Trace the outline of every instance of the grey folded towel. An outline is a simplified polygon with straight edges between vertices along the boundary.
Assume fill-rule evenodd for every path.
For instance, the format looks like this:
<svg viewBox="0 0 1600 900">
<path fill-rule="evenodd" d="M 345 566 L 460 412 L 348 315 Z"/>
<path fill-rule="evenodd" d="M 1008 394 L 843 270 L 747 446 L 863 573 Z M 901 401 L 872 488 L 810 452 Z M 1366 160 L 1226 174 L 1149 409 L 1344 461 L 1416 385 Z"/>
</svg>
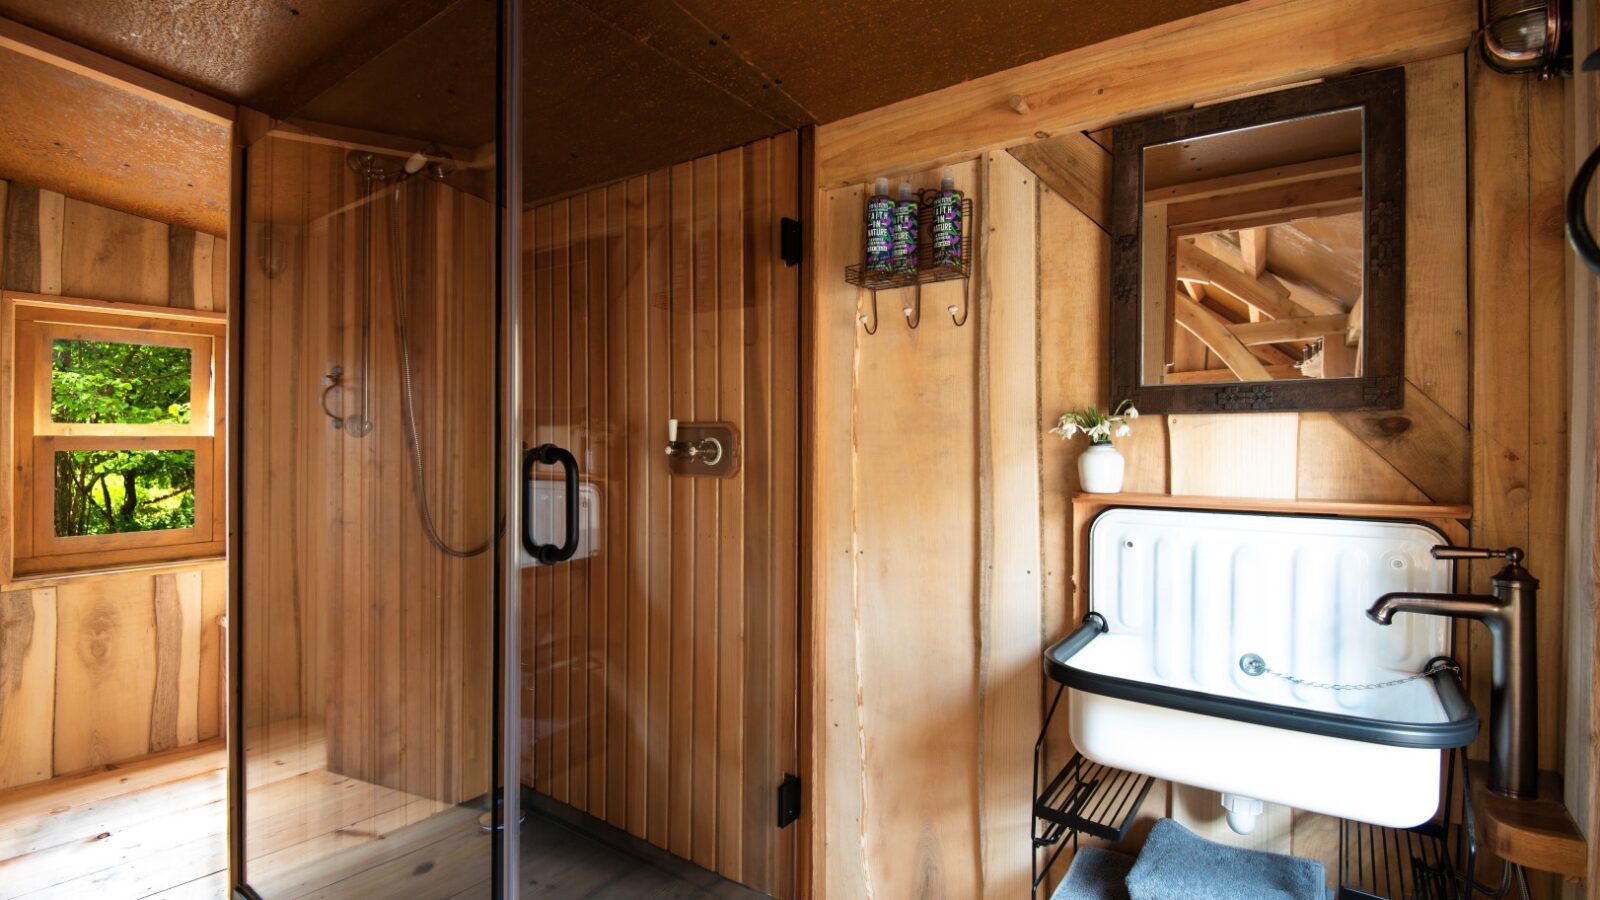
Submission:
<svg viewBox="0 0 1600 900">
<path fill-rule="evenodd" d="M 1128 855 L 1096 847 L 1081 847 L 1075 853 L 1066 876 L 1051 896 L 1051 900 L 1130 900 L 1125 880 L 1135 861 Z"/>
<path fill-rule="evenodd" d="M 1325 868 L 1320 861 L 1231 847 L 1203 839 L 1169 818 L 1157 821 L 1126 881 L 1131 900 L 1325 900 Z"/>
</svg>

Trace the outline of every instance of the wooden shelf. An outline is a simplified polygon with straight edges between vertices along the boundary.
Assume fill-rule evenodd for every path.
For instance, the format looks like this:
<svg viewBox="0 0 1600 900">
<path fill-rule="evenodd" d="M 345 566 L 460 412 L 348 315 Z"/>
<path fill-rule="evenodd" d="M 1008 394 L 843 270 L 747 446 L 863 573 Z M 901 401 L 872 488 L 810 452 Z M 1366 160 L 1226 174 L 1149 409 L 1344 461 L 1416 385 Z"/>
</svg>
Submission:
<svg viewBox="0 0 1600 900">
<path fill-rule="evenodd" d="M 1584 877 L 1587 866 L 1587 845 L 1572 816 L 1564 805 L 1561 775 L 1541 770 L 1538 799 L 1519 800 L 1503 797 L 1488 790 L 1488 765 L 1480 760 L 1469 763 L 1469 776 L 1479 834 L 1484 849 L 1502 859 L 1533 869 L 1571 877 Z"/>
<path fill-rule="evenodd" d="M 1107 507 L 1114 506 L 1147 506 L 1161 508 L 1286 513 L 1377 518 L 1405 518 L 1427 520 L 1444 519 L 1471 520 L 1472 508 L 1468 505 L 1405 503 L 1384 503 L 1320 500 L 1240 498 L 1133 493 L 1100 494 L 1080 492 L 1073 495 L 1074 505 Z"/>
</svg>

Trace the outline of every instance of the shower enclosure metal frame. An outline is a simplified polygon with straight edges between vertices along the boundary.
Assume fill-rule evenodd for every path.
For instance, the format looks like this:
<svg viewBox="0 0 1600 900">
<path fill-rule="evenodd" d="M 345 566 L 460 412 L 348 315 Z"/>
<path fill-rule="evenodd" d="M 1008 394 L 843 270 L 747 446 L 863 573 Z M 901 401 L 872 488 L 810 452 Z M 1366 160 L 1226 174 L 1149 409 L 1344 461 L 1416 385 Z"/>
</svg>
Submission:
<svg viewBox="0 0 1600 900">
<path fill-rule="evenodd" d="M 501 349 L 498 396 L 502 404 L 497 450 L 496 496 L 504 502 L 505 528 L 497 545 L 496 657 L 493 668 L 498 691 L 494 699 L 499 738 L 490 790 L 499 792 L 500 802 L 490 804 L 499 839 L 494 844 L 492 895 L 501 900 L 515 900 L 519 896 L 521 779 L 520 686 L 520 544 L 524 530 L 521 501 L 511 495 L 512 485 L 521 494 L 522 451 L 521 326 L 522 89 L 521 68 L 523 18 L 521 0 L 497 0 L 500 31 L 498 49 L 497 181 L 499 258 L 497 269 Z M 508 805 L 515 813 L 506 815 Z"/>
<path fill-rule="evenodd" d="M 495 270 L 499 353 L 495 385 L 500 406 L 495 445 L 495 495 L 503 504 L 505 525 L 495 546 L 493 665 L 494 758 L 490 784 L 491 814 L 497 837 L 491 850 L 491 894 L 498 900 L 514 900 L 518 896 L 519 842 L 518 815 L 506 815 L 507 797 L 520 810 L 520 753 L 519 630 L 521 573 L 518 550 L 522 528 L 521 504 L 513 500 L 512 488 L 521 484 L 521 331 L 520 298 L 521 192 L 521 0 L 496 0 L 497 23 L 496 244 L 499 256 Z M 227 375 L 231 408 L 227 420 L 229 463 L 226 481 L 228 581 L 227 620 L 226 705 L 228 822 L 227 843 L 229 895 L 237 900 L 263 900 L 246 882 L 245 814 L 246 802 L 243 700 L 244 630 L 247 626 L 243 608 L 243 510 L 253 499 L 243 493 L 247 458 L 242 410 L 244 391 L 245 281 L 249 241 L 240 239 L 230 247 L 228 283 L 239 302 L 229 303 Z M 245 235 L 249 141 L 262 136 L 268 126 L 263 116 L 249 116 L 233 125 L 231 235 Z"/>
</svg>

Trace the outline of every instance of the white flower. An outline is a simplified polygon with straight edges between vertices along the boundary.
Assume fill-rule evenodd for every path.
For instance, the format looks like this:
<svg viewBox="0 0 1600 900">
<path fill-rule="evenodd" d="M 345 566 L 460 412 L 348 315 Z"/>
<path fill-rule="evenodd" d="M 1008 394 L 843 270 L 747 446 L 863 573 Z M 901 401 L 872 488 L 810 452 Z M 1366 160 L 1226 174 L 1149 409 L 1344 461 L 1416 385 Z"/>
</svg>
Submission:
<svg viewBox="0 0 1600 900">
<path fill-rule="evenodd" d="M 1068 439 L 1072 437 L 1077 433 L 1078 427 L 1064 418 L 1061 423 L 1055 428 L 1050 431 L 1059 435 L 1064 439 Z"/>
<path fill-rule="evenodd" d="M 1102 422 L 1088 429 L 1087 435 L 1093 442 L 1101 442 L 1110 438 L 1110 425 L 1106 422 Z"/>
<path fill-rule="evenodd" d="M 1125 423 L 1118 426 L 1116 433 L 1116 437 L 1127 437 L 1131 432 L 1131 427 Z"/>
<path fill-rule="evenodd" d="M 1137 409 L 1133 407 L 1129 407 L 1124 417 L 1129 420 L 1135 420 L 1139 417 L 1139 413 Z"/>
</svg>

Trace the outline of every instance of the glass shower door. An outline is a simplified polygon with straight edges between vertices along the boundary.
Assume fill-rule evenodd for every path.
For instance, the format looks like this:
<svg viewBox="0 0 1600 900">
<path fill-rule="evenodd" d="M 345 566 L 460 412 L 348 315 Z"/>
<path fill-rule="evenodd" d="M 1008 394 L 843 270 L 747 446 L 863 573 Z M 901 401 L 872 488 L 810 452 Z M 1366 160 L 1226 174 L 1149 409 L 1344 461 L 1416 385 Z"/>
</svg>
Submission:
<svg viewBox="0 0 1600 900">
<path fill-rule="evenodd" d="M 521 435 L 527 446 L 560 446 L 578 462 L 577 494 L 555 465 L 530 469 L 527 527 L 542 544 L 572 543 L 569 560 L 523 568 L 520 595 L 521 738 L 519 772 L 526 812 L 519 847 L 522 896 L 608 898 L 793 896 L 796 832 L 780 801 L 788 773 L 798 772 L 797 687 L 799 269 L 782 250 L 782 219 L 799 217 L 800 136 L 791 131 L 643 171 L 563 163 L 612 140 L 624 141 L 638 111 L 620 101 L 608 117 L 528 118 L 523 221 Z M 590 12 L 556 3 L 527 24 L 530 34 L 565 35 L 591 19 Z M 538 73 L 554 62 L 532 58 L 525 64 L 529 110 L 562 109 Z M 626 59 L 627 48 L 601 44 L 592 53 Z M 569 502 L 576 502 L 577 529 L 567 526 Z"/>
<path fill-rule="evenodd" d="M 247 148 L 240 331 L 235 566 L 233 873 L 240 894 L 270 899 L 310 897 L 487 898 L 493 896 L 497 835 L 492 807 L 497 779 L 499 579 L 507 522 L 501 458 L 503 368 L 497 102 L 500 3 L 458 0 L 299 109 Z"/>
</svg>

